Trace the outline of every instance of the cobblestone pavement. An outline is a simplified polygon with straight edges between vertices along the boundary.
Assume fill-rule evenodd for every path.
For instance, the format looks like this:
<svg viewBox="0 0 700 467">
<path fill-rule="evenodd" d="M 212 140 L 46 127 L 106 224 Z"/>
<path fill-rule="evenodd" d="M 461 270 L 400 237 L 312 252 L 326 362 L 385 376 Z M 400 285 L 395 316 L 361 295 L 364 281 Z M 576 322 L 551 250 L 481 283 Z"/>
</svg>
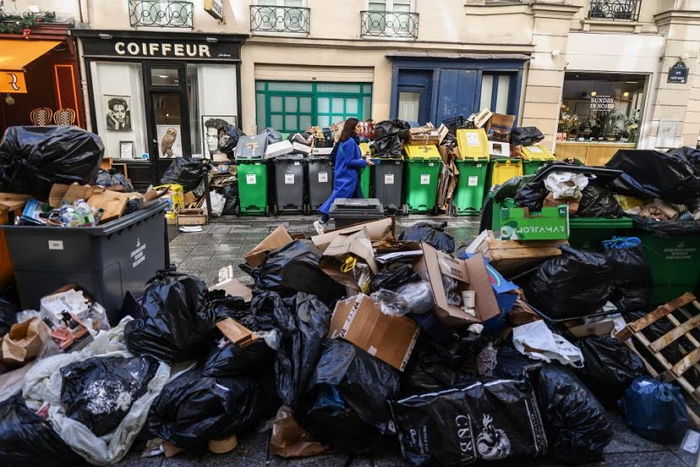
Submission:
<svg viewBox="0 0 700 467">
<path fill-rule="evenodd" d="M 292 234 L 311 233 L 313 217 L 289 216 L 274 218 L 245 218 L 225 217 L 204 227 L 202 233 L 181 233 L 170 241 L 171 261 L 178 266 L 178 270 L 199 276 L 208 284 L 216 283 L 218 269 L 230 264 L 237 265 L 243 263 L 243 256 L 277 226 L 283 224 Z M 256 432 L 240 439 L 239 447 L 229 454 L 219 455 L 208 453 L 184 453 L 170 459 L 158 458 L 141 458 L 143 445 L 135 445 L 127 458 L 119 466 L 169 467 L 192 466 L 305 466 L 345 466 L 362 467 L 406 465 L 397 448 L 391 448 L 386 452 L 371 458 L 363 457 L 354 458 L 338 454 L 331 454 L 296 460 L 285 460 L 268 453 L 268 447 L 271 425 L 269 421 L 260 425 Z M 684 465 L 675 454 L 676 446 L 664 446 L 641 438 L 626 428 L 620 414 L 611 413 L 610 418 L 614 432 L 613 441 L 605 448 L 604 462 L 590 465 L 663 467 Z M 430 217 L 431 221 L 447 221 L 457 244 L 469 243 L 478 232 L 478 218 L 440 218 Z M 427 219 L 420 217 L 397 218 L 398 230 Z M 509 466 L 524 465 L 552 466 L 557 464 L 546 461 L 508 462 Z M 237 277 L 245 283 L 251 283 L 250 277 L 235 267 Z"/>
</svg>

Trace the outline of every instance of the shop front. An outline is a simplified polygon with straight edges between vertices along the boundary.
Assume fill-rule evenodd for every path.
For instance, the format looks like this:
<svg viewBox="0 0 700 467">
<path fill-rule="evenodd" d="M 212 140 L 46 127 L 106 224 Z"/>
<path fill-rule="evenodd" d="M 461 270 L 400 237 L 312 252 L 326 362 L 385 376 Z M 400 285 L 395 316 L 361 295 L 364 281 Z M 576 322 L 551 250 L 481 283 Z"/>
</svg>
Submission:
<svg viewBox="0 0 700 467">
<path fill-rule="evenodd" d="M 73 38 L 69 36 L 68 25 L 59 23 L 45 23 L 35 25 L 26 35 L 18 34 L 0 34 L 0 133 L 10 126 L 23 125 L 76 125 L 84 127 L 85 121 L 80 91 L 80 79 L 76 48 Z"/>
<path fill-rule="evenodd" d="M 518 115 L 519 111 L 523 70 L 528 57 L 524 55 L 505 55 L 496 59 L 475 54 L 427 58 L 425 54 L 398 53 L 387 56 L 393 61 L 393 80 L 391 106 L 391 117 L 423 124 L 429 121 L 438 124 L 448 119 L 460 116 L 467 116 L 484 108 L 488 108 L 496 113 Z"/>
<path fill-rule="evenodd" d="M 576 158 L 589 165 L 603 165 L 620 149 L 636 148 L 640 138 L 641 125 L 649 77 L 643 74 L 635 74 L 587 72 L 566 72 L 564 81 L 562 103 L 557 135 L 556 152 L 558 158 Z"/>
<path fill-rule="evenodd" d="M 138 189 L 157 182 L 176 156 L 214 158 L 217 144 L 216 128 L 226 124 L 241 125 L 240 82 L 240 49 L 246 35 L 214 35 L 179 33 L 149 33 L 122 31 L 74 31 L 80 39 L 87 77 L 92 131 L 101 136 L 105 145 L 105 156 L 116 162 L 125 164 L 129 176 Z"/>
</svg>

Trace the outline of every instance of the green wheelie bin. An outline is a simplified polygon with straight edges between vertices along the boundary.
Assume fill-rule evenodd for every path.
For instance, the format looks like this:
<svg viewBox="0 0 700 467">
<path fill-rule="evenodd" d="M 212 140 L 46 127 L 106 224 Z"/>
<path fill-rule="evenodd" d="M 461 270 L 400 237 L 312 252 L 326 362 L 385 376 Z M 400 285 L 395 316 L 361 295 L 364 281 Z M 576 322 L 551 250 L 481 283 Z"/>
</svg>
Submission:
<svg viewBox="0 0 700 467">
<path fill-rule="evenodd" d="M 268 178 L 267 165 L 261 160 L 240 160 L 238 164 L 237 172 L 238 176 L 239 206 L 237 209 L 237 215 L 269 215 L 268 198 Z"/>
<path fill-rule="evenodd" d="M 457 159 L 455 163 L 459 172 L 457 183 L 456 192 L 452 200 L 454 214 L 461 216 L 479 216 L 483 204 L 488 164 L 488 159 Z"/>
<path fill-rule="evenodd" d="M 407 155 L 405 184 L 406 188 L 405 202 L 403 209 L 403 214 L 429 212 L 436 213 L 437 192 L 442 164 L 442 160 L 436 146 L 406 146 L 405 150 Z"/>
</svg>

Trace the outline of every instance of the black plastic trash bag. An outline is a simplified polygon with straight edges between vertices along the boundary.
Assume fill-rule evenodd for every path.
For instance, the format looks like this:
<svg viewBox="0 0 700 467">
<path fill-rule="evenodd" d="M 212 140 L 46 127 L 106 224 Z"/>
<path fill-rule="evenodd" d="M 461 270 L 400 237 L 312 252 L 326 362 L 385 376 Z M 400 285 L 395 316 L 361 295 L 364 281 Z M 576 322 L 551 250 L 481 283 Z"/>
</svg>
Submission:
<svg viewBox="0 0 700 467">
<path fill-rule="evenodd" d="M 0 402 L 0 464 L 4 466 L 52 466 L 85 465 L 84 459 L 72 450 L 54 431 L 49 422 L 28 408 L 22 398 L 21 393 Z"/>
<path fill-rule="evenodd" d="M 373 426 L 362 421 L 355 411 L 344 401 L 336 387 L 327 384 L 318 386 L 315 391 L 307 394 L 305 398 L 308 402 L 304 409 L 296 410 L 295 415 L 300 425 L 312 434 L 313 438 L 331 446 L 334 450 L 346 453 L 359 454 L 368 454 L 377 449 L 383 439 L 378 430 Z"/>
<path fill-rule="evenodd" d="M 232 344 L 228 344 L 223 347 L 214 349 L 206 360 L 200 374 L 205 377 L 243 377 L 262 376 L 274 363 L 275 353 L 262 339 L 258 339 L 253 343 L 245 347 L 241 347 Z"/>
<path fill-rule="evenodd" d="M 407 396 L 442 390 L 446 388 L 459 387 L 465 387 L 477 381 L 479 376 L 477 370 L 477 357 L 486 343 L 485 339 L 480 335 L 468 333 L 464 336 L 450 335 L 448 342 L 442 345 L 428 338 L 422 333 L 418 341 L 407 366 L 402 375 L 401 382 L 401 395 Z"/>
<path fill-rule="evenodd" d="M 649 192 L 658 193 L 658 197 L 667 202 L 684 204 L 690 199 L 697 198 L 700 191 L 700 174 L 695 173 L 694 167 L 685 157 L 672 153 L 664 153 L 652 150 L 618 150 L 614 156 L 606 163 L 605 167 L 622 171 Z"/>
<path fill-rule="evenodd" d="M 537 181 L 531 180 L 519 187 L 515 195 L 514 200 L 517 206 L 527 208 L 534 211 L 539 211 L 542 209 L 544 201 L 549 192 L 542 181 Z"/>
<path fill-rule="evenodd" d="M 533 458 L 544 453 L 548 447 L 543 425 L 532 388 L 525 381 L 505 380 L 496 380 L 489 382 L 478 382 L 466 387 L 418 395 L 390 402 L 404 459 L 414 465 L 463 465 L 479 461 L 493 461 L 505 459 Z"/>
<path fill-rule="evenodd" d="M 371 288 L 374 292 L 380 289 L 385 289 L 395 291 L 403 285 L 420 281 L 421 277 L 414 271 L 411 265 L 403 263 L 393 263 L 384 268 L 375 276 L 371 282 Z"/>
<path fill-rule="evenodd" d="M 61 402 L 64 406 L 66 415 L 88 427 L 97 437 L 114 431 L 127 414 L 134 402 L 146 393 L 150 381 L 156 373 L 158 362 L 151 358 L 96 357 L 67 365 L 60 370 L 63 380 L 61 391 Z"/>
<path fill-rule="evenodd" d="M 422 222 L 414 225 L 403 231 L 399 237 L 399 241 L 425 242 L 444 252 L 451 253 L 455 251 L 455 242 L 453 237 L 445 230 L 447 226 L 447 221 L 440 224 L 435 224 L 427 222 Z"/>
<path fill-rule="evenodd" d="M 277 351 L 275 365 L 276 384 L 278 395 L 284 404 L 294 408 L 317 364 L 321 355 L 322 343 L 328 331 L 331 316 L 331 312 L 326 305 L 314 296 L 301 293 L 282 301 L 274 291 L 255 296 L 251 307 L 257 317 L 266 312 L 272 314 L 269 328 L 277 331 Z"/>
<path fill-rule="evenodd" d="M 617 408 L 617 403 L 627 389 L 636 378 L 647 374 L 644 364 L 636 353 L 632 352 L 627 346 L 616 339 L 608 336 L 591 336 L 579 340 L 576 344 L 582 352 L 584 359 L 584 367 L 575 371 L 583 382 L 596 396 L 605 407 L 612 409 Z"/>
<path fill-rule="evenodd" d="M 223 128 L 223 135 L 219 138 L 218 147 L 219 151 L 225 154 L 230 159 L 234 159 L 234 151 L 237 145 L 240 138 L 246 135 L 239 128 L 233 125 L 228 125 Z"/>
<path fill-rule="evenodd" d="M 579 250 L 563 245 L 559 247 L 562 251 L 561 255 L 549 259 L 540 265 L 531 276 L 525 289 L 527 300 L 532 303 L 543 313 L 553 319 L 565 319 L 585 316 L 597 312 L 605 305 L 612 291 L 611 276 L 611 267 L 603 254 Z"/>
<path fill-rule="evenodd" d="M 114 169 L 110 169 L 109 171 L 104 170 L 100 170 L 96 180 L 95 184 L 99 186 L 106 187 L 120 186 L 124 187 L 123 192 L 133 192 L 134 188 L 128 179 L 121 173 Z"/>
<path fill-rule="evenodd" d="M 327 385 L 335 387 L 343 399 L 362 421 L 377 428 L 382 433 L 386 432 L 391 418 L 386 401 L 394 398 L 398 393 L 400 382 L 400 373 L 388 364 L 372 356 L 363 350 L 341 339 L 331 339 L 324 342 L 323 351 L 308 386 L 311 392 L 320 386 Z"/>
<path fill-rule="evenodd" d="M 185 193 L 195 190 L 202 182 L 205 176 L 207 176 L 210 169 L 209 163 L 204 159 L 197 159 L 181 157 L 176 157 L 160 179 L 160 184 L 178 184 L 182 186 Z"/>
<path fill-rule="evenodd" d="M 399 120 L 387 121 L 378 122 L 374 127 L 375 133 L 375 139 L 373 143 L 373 150 L 375 155 L 379 157 L 394 158 L 401 158 L 403 153 L 403 141 L 407 136 L 410 126 L 407 122 Z"/>
<path fill-rule="evenodd" d="M 582 189 L 582 194 L 576 215 L 579 217 L 592 217 L 619 218 L 624 216 L 625 214 L 619 204 L 607 188 L 591 184 Z"/>
<path fill-rule="evenodd" d="M 692 148 L 694 147 L 684 146 L 684 147 L 672 149 L 668 150 L 667 153 L 672 156 L 684 159 L 692 166 L 696 175 L 700 175 L 700 149 Z"/>
<path fill-rule="evenodd" d="M 297 240 L 281 248 L 270 252 L 262 266 L 252 272 L 255 282 L 255 289 L 259 291 L 274 291 L 286 296 L 292 295 L 297 292 L 314 293 L 327 304 L 345 295 L 345 288 L 324 273 L 319 266 L 321 251 L 309 240 Z"/>
<path fill-rule="evenodd" d="M 580 464 L 602 460 L 603 450 L 612 439 L 612 431 L 604 409 L 595 397 L 568 368 L 558 364 L 546 364 L 539 369 L 535 378 L 537 400 L 549 443 L 548 458 L 568 464 Z"/>
<path fill-rule="evenodd" d="M 75 126 L 14 126 L 7 129 L 0 145 L 0 191 L 29 194 L 46 201 L 53 184 L 94 184 L 102 161 L 104 146 L 99 136 Z"/>
<path fill-rule="evenodd" d="M 688 220 L 689 221 L 669 220 L 664 220 L 658 221 L 654 219 L 640 216 L 632 216 L 633 222 L 635 227 L 648 232 L 652 232 L 661 236 L 689 236 L 700 235 L 700 221 Z"/>
<path fill-rule="evenodd" d="M 543 133 L 537 127 L 517 127 L 512 129 L 510 136 L 510 146 L 530 146 L 536 144 L 544 139 Z"/>
<path fill-rule="evenodd" d="M 0 297 L 0 337 L 1 337 L 8 333 L 13 325 L 17 322 L 16 314 L 20 311 L 15 305 L 4 298 Z"/>
<path fill-rule="evenodd" d="M 225 198 L 225 204 L 221 215 L 236 215 L 236 209 L 239 205 L 238 188 L 238 182 L 234 182 L 225 185 L 217 191 Z"/>
<path fill-rule="evenodd" d="M 124 335 L 128 350 L 136 355 L 153 357 L 170 364 L 179 361 L 199 358 L 207 355 L 212 344 L 216 320 L 214 314 L 208 307 L 207 298 L 208 291 L 203 281 L 193 276 L 177 273 L 172 269 L 163 269 L 157 273 L 156 277 L 150 280 L 144 295 L 143 305 L 144 317 L 126 323 Z"/>
<path fill-rule="evenodd" d="M 197 369 L 186 372 L 167 384 L 151 406 L 146 425 L 147 432 L 152 436 L 166 440 L 181 448 L 193 448 L 205 446 L 208 441 L 224 439 L 236 434 L 245 432 L 254 427 L 259 415 L 259 389 L 252 379 L 241 377 L 203 377 Z"/>
<path fill-rule="evenodd" d="M 607 260 L 611 267 L 611 277 L 613 288 L 610 300 L 617 307 L 620 312 L 650 309 L 652 280 L 650 267 L 646 261 L 642 247 L 642 241 L 636 237 L 615 237 L 603 242 L 603 251 Z"/>
<path fill-rule="evenodd" d="M 663 383 L 650 378 L 641 377 L 635 380 L 630 387 L 626 390 L 623 398 L 620 402 L 620 408 L 625 418 L 626 424 L 634 431 L 643 437 L 659 443 L 679 443 L 683 437 L 690 424 L 684 399 L 680 388 L 667 383 Z"/>
</svg>

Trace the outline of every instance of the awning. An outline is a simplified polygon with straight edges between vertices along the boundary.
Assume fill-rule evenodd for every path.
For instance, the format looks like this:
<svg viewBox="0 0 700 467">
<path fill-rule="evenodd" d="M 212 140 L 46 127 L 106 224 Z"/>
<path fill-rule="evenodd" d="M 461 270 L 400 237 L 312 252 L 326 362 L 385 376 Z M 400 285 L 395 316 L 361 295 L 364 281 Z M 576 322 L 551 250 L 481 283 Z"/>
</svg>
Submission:
<svg viewBox="0 0 700 467">
<path fill-rule="evenodd" d="M 55 47 L 62 42 L 58 41 L 49 41 L 27 40 L 0 40 L 0 66 L 0 70 L 21 71 L 28 64 Z"/>
<path fill-rule="evenodd" d="M 20 39 L 16 40 L 0 40 L 0 74 L 0 92 L 9 93 L 27 93 L 23 70 L 25 66 L 52 49 L 57 45 L 61 43 L 60 41 L 46 41 Z"/>
</svg>

